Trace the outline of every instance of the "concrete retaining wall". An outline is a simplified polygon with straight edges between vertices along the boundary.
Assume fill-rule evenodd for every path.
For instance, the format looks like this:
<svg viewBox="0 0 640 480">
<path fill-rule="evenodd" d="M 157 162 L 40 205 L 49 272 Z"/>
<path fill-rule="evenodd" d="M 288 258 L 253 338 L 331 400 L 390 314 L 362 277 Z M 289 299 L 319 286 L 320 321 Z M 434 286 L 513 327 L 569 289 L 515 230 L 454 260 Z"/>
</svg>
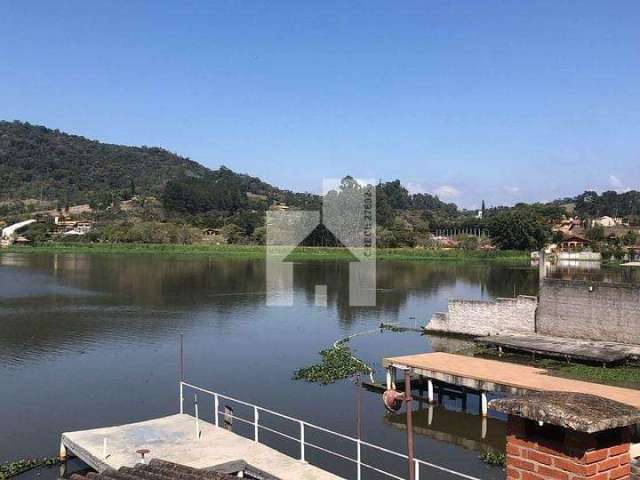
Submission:
<svg viewBox="0 0 640 480">
<path fill-rule="evenodd" d="M 487 335 L 496 335 L 508 333 L 535 333 L 535 317 L 538 298 L 529 296 L 519 296 L 515 298 L 499 298 L 494 301 L 463 300 L 455 299 L 449 300 L 448 313 L 439 312 L 434 314 L 426 329 L 432 331 L 480 336 Z"/>
<path fill-rule="evenodd" d="M 541 288 L 537 323 L 538 333 L 543 335 L 640 344 L 640 286 L 633 285 L 545 278 Z"/>
<path fill-rule="evenodd" d="M 577 261 L 596 261 L 600 262 L 602 259 L 601 253 L 597 252 L 560 252 L 558 255 L 558 260 Z"/>
</svg>

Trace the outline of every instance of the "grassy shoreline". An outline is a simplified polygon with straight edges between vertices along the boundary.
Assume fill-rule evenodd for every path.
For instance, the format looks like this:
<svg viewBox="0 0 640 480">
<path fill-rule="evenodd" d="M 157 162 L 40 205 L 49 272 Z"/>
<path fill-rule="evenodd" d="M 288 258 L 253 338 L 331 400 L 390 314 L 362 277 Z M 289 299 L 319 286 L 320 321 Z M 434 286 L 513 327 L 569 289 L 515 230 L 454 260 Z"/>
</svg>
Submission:
<svg viewBox="0 0 640 480">
<path fill-rule="evenodd" d="M 629 362 L 625 364 L 606 367 L 580 362 L 568 362 L 550 358 L 543 358 L 532 359 L 530 355 L 506 352 L 501 356 L 484 348 L 480 348 L 476 351 L 474 356 L 503 362 L 529 366 L 546 369 L 550 376 L 584 381 L 626 388 L 640 389 L 640 362 Z"/>
<path fill-rule="evenodd" d="M 0 250 L 0 254 L 7 253 L 58 253 L 81 254 L 139 254 L 204 256 L 226 258 L 251 259 L 262 259 L 266 257 L 266 250 L 264 246 L 250 245 L 197 245 L 151 244 L 59 243 L 50 243 L 41 245 L 16 247 Z M 528 252 L 513 251 L 496 251 L 492 252 L 476 251 L 419 249 L 413 248 L 377 248 L 376 253 L 377 259 L 383 261 L 391 260 L 398 261 L 429 261 L 436 260 L 466 262 L 481 262 L 528 263 L 529 257 Z M 288 257 L 292 260 L 349 261 L 355 258 L 346 248 L 316 247 L 299 247 Z"/>
</svg>

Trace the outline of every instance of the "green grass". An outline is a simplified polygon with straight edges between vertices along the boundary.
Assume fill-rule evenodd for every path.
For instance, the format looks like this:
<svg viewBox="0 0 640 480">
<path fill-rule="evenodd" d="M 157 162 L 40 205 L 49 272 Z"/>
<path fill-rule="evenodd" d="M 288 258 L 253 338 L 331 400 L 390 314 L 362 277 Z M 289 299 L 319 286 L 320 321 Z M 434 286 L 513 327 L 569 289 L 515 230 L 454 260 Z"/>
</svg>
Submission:
<svg viewBox="0 0 640 480">
<path fill-rule="evenodd" d="M 640 366 L 636 365 L 627 365 L 605 368 L 601 366 L 597 366 L 574 363 L 569 364 L 550 360 L 540 360 L 538 365 L 549 370 L 552 374 L 563 377 L 582 380 L 611 385 L 640 389 Z"/>
<path fill-rule="evenodd" d="M 529 365 L 534 367 L 546 369 L 550 375 L 564 378 L 568 378 L 615 386 L 640 389 L 640 363 L 630 363 L 622 365 L 605 367 L 598 365 L 579 363 L 569 363 L 554 359 L 546 359 L 542 358 L 534 359 L 531 356 L 506 352 L 500 357 L 492 351 L 480 346 L 474 353 L 474 356 L 519 364 Z"/>
<path fill-rule="evenodd" d="M 251 245 L 200 245 L 148 244 L 67 243 L 48 243 L 43 245 L 14 247 L 3 249 L 0 253 L 10 252 L 21 253 L 66 253 L 99 254 L 148 254 L 205 256 L 225 258 L 254 259 L 263 259 L 266 255 L 266 250 L 264 246 Z M 440 260 L 462 262 L 483 262 L 524 263 L 528 262 L 529 256 L 526 252 L 512 251 L 496 251 L 492 252 L 453 250 L 438 250 L 409 248 L 383 249 L 378 248 L 376 252 L 377 259 L 383 261 L 387 260 L 402 261 L 421 261 Z M 299 247 L 288 257 L 292 260 L 315 260 L 348 261 L 354 258 L 350 251 L 344 248 L 318 247 Z"/>
</svg>

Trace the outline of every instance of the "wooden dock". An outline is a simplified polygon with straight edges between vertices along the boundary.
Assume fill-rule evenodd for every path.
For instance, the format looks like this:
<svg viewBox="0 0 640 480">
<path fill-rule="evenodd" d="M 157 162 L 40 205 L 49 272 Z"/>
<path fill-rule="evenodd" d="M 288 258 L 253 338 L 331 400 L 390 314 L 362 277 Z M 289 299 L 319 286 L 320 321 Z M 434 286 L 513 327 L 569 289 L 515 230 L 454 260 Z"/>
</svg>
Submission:
<svg viewBox="0 0 640 480">
<path fill-rule="evenodd" d="M 184 413 L 125 425 L 81 431 L 63 433 L 61 441 L 61 456 L 70 451 L 98 472 L 127 466 L 131 467 L 140 462 L 141 458 L 137 450 L 148 449 L 147 459 L 157 458 L 196 468 L 213 467 L 240 461 L 279 479 L 286 480 L 337 480 L 341 478 L 324 470 L 286 455 L 265 445 L 246 438 L 200 419 L 196 424 L 196 418 Z M 196 437 L 196 427 L 200 432 L 200 438 Z"/>
<path fill-rule="evenodd" d="M 514 351 L 529 354 L 562 359 L 569 361 L 581 361 L 605 365 L 621 363 L 628 359 L 640 357 L 640 347 L 636 345 L 631 345 L 613 342 L 593 341 L 579 339 L 565 338 L 533 334 L 515 334 L 507 335 L 480 337 L 473 340 L 478 344 L 484 345 L 495 348 L 500 352 L 505 351 Z"/>
<path fill-rule="evenodd" d="M 392 388 L 395 381 L 395 369 L 409 369 L 414 377 L 425 377 L 428 381 L 428 400 L 433 401 L 433 379 L 445 383 L 478 392 L 481 397 L 481 412 L 486 416 L 487 408 L 486 392 L 519 394 L 537 391 L 556 391 L 585 393 L 600 396 L 640 408 L 640 390 L 636 390 L 552 376 L 544 369 L 498 361 L 445 353 L 429 353 L 387 358 L 383 359 L 383 365 L 387 370 L 387 388 Z"/>
</svg>

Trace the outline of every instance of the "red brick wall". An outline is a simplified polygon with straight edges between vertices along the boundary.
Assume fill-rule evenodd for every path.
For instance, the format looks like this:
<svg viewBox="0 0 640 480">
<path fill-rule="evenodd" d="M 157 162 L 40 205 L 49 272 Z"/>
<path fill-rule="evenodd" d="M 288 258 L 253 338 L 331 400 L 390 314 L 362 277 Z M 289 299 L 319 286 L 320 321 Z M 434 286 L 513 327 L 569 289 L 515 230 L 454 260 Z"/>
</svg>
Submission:
<svg viewBox="0 0 640 480">
<path fill-rule="evenodd" d="M 610 432 L 607 436 L 583 434 L 568 430 L 561 432 L 563 436 L 558 435 L 558 430 L 553 431 L 554 435 L 550 437 L 545 436 L 544 431 L 536 427 L 533 423 L 518 417 L 509 417 L 507 436 L 507 448 L 506 478 L 510 480 L 580 480 L 584 479 L 597 480 L 630 480 L 629 438 L 626 431 Z"/>
</svg>

